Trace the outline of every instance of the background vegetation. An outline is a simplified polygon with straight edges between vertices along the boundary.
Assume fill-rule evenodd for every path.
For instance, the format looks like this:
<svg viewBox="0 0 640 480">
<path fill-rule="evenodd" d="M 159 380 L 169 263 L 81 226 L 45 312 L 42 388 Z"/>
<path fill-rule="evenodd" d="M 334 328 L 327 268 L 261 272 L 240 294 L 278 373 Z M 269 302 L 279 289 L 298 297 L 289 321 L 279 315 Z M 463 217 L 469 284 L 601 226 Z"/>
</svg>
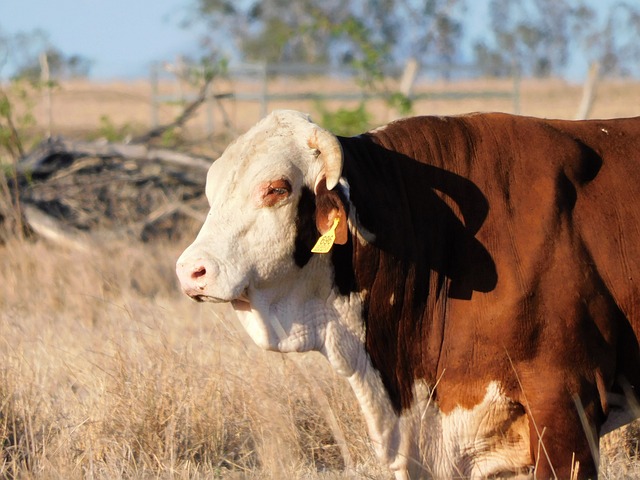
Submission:
<svg viewBox="0 0 640 480">
<path fill-rule="evenodd" d="M 607 76 L 639 75 L 640 43 L 640 5 L 629 1 L 596 2 L 589 0 L 528 0 L 516 2 L 508 0 L 401 0 L 382 0 L 364 3 L 353 0 L 300 0 L 292 3 L 285 0 L 250 0 L 239 2 L 228 0 L 198 0 L 191 22 L 206 22 L 210 34 L 203 43 L 215 51 L 253 61 L 351 64 L 370 75 L 384 67 L 404 65 L 408 58 L 414 58 L 423 66 L 433 65 L 444 66 L 439 73 L 448 79 L 457 63 L 472 63 L 476 65 L 474 75 L 509 76 L 515 71 L 524 76 L 565 76 L 574 61 L 600 62 Z"/>
</svg>

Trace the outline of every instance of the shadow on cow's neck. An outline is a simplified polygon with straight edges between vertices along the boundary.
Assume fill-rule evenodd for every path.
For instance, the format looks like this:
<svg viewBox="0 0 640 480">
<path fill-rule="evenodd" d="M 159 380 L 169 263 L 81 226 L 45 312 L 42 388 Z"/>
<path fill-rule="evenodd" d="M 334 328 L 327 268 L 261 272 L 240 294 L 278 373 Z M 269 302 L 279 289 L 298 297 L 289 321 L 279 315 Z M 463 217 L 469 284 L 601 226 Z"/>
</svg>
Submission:
<svg viewBox="0 0 640 480">
<path fill-rule="evenodd" d="M 369 292 L 363 306 L 363 318 L 366 328 L 366 348 L 374 367 L 379 371 L 394 408 L 398 411 L 411 407 L 414 378 L 425 378 L 430 386 L 435 383 L 448 300 L 453 298 L 469 301 L 476 292 L 491 292 L 497 285 L 496 266 L 490 254 L 475 236 L 484 223 L 489 211 L 488 200 L 474 183 L 437 165 L 444 165 L 443 158 L 436 158 L 432 166 L 427 156 L 421 161 L 400 153 L 385 149 L 365 137 L 340 138 L 344 153 L 343 175 L 348 179 L 350 200 L 355 209 L 359 225 L 376 238 L 364 245 L 354 238 L 344 247 L 348 248 L 352 290 Z M 346 270 L 338 267 L 347 259 L 341 245 L 333 254 L 338 288 Z"/>
<path fill-rule="evenodd" d="M 448 279 L 447 296 L 451 298 L 470 299 L 474 291 L 488 292 L 494 289 L 497 283 L 496 267 L 489 253 L 475 237 L 487 216 L 489 209 L 487 199 L 474 183 L 444 169 L 421 162 L 400 153 L 390 151 L 361 137 L 341 139 L 345 153 L 344 175 L 349 182 L 351 200 L 356 209 L 359 223 L 376 237 L 372 245 L 381 251 L 377 254 L 362 252 L 366 257 L 377 256 L 377 274 L 385 274 L 385 263 L 402 269 L 405 276 L 414 276 L 414 302 L 424 303 L 429 292 L 429 271 L 439 274 L 438 289 L 443 288 Z M 389 255 L 393 257 L 392 261 L 383 259 Z"/>
</svg>

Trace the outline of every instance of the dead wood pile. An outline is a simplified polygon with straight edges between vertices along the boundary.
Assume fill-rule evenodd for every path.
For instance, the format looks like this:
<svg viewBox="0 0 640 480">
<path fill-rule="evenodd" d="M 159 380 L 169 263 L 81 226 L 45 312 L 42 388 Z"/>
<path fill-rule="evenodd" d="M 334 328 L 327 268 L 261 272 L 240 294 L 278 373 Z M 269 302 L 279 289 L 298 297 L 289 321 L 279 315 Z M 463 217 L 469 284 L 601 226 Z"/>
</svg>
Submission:
<svg viewBox="0 0 640 480">
<path fill-rule="evenodd" d="M 87 236 L 131 236 L 147 241 L 162 238 L 174 239 L 185 233 L 192 234 L 206 214 L 206 200 L 204 190 L 207 169 L 213 160 L 170 150 L 154 148 L 139 144 L 116 144 L 104 142 L 77 142 L 55 137 L 43 142 L 17 164 L 17 179 L 20 215 L 28 231 L 71 246 L 81 246 Z"/>
</svg>

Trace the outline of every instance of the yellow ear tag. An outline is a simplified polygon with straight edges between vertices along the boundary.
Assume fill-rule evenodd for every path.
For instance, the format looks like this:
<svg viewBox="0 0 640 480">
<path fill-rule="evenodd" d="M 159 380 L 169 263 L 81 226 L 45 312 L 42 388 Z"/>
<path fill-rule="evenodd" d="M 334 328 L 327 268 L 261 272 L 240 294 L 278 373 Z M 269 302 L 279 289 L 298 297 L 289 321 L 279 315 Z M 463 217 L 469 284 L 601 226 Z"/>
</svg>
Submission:
<svg viewBox="0 0 640 480">
<path fill-rule="evenodd" d="M 333 223 L 332 227 L 324 234 L 320 237 L 310 252 L 315 253 L 328 253 L 331 249 L 335 241 L 336 236 L 335 231 L 338 225 L 339 221 L 339 217 L 335 217 Z"/>
</svg>

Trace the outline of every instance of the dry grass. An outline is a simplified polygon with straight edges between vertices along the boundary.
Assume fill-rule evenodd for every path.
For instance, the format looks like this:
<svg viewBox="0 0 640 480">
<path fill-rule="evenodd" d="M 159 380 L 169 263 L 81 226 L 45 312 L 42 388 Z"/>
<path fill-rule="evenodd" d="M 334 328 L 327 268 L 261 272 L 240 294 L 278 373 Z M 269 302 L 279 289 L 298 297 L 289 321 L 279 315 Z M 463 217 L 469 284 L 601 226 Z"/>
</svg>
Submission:
<svg viewBox="0 0 640 480">
<path fill-rule="evenodd" d="M 197 305 L 179 296 L 172 265 L 180 247 L 115 245 L 99 247 L 90 254 L 55 249 L 43 243 L 10 243 L 0 250 L 1 305 L 0 366 L 0 441 L 3 445 L 0 469 L 0 478 L 323 478 L 343 471 L 343 461 L 314 390 L 300 371 L 311 368 L 339 421 L 360 474 L 376 478 L 378 474 L 356 406 L 346 384 L 334 376 L 320 356 L 292 357 L 260 351 L 237 328 L 225 308 Z"/>
<path fill-rule="evenodd" d="M 52 133 L 76 136 L 86 136 L 101 128 L 100 119 L 104 116 L 116 127 L 127 125 L 133 130 L 139 132 L 149 128 L 151 120 L 151 86 L 147 81 L 101 83 L 76 80 L 60 83 L 52 92 L 53 121 Z M 582 86 L 559 80 L 540 80 L 524 79 L 520 85 L 520 113 L 524 115 L 561 118 L 573 118 L 580 102 Z M 640 82 L 631 80 L 606 80 L 599 85 L 591 117 L 596 118 L 626 117 L 640 115 Z M 509 98 L 479 98 L 460 100 L 442 99 L 425 99 L 414 102 L 413 113 L 417 115 L 444 115 L 480 111 L 514 112 L 513 100 Z M 358 92 L 360 88 L 352 81 L 321 78 L 280 78 L 269 83 L 269 92 L 276 93 L 289 92 Z M 456 82 L 421 82 L 415 86 L 415 93 L 468 92 L 491 91 L 511 92 L 514 88 L 511 80 L 481 79 Z M 243 132 L 258 121 L 261 115 L 260 103 L 227 99 L 222 101 L 222 105 L 236 132 Z M 201 108 L 182 133 L 188 138 L 201 140 L 210 114 L 217 134 L 228 134 L 220 107 Z M 214 83 L 214 91 L 218 93 L 260 93 L 263 87 L 256 82 L 219 80 Z M 395 119 L 398 113 L 381 100 L 367 102 L 367 109 L 372 115 L 372 127 Z M 268 105 L 268 109 L 291 108 L 315 114 L 315 104 L 311 101 L 273 102 Z M 179 114 L 182 107 L 177 103 L 164 102 L 158 111 L 160 123 L 169 122 Z M 179 90 L 177 83 L 164 81 L 159 86 L 159 94 L 165 96 L 189 92 L 188 85 Z M 47 115 L 44 100 L 36 94 L 34 112 L 39 126 L 45 127 Z M 325 106 L 330 110 L 355 104 L 331 101 Z"/>
<path fill-rule="evenodd" d="M 283 355 L 260 351 L 237 326 L 226 307 L 196 304 L 179 295 L 172 266 L 181 245 L 97 244 L 91 253 L 73 252 L 41 243 L 11 242 L 0 248 L 1 305 L 0 366 L 0 478 L 319 478 L 389 478 L 373 457 L 358 407 L 347 384 L 331 372 L 326 361 L 318 355 Z M 618 448 L 621 435 L 613 436 L 603 454 L 603 478 L 640 478 L 640 462 L 636 453 Z M 347 441 L 356 472 L 351 475 L 344 473 L 345 466 L 316 386 L 309 383 L 306 373 L 312 372 Z"/>
</svg>

